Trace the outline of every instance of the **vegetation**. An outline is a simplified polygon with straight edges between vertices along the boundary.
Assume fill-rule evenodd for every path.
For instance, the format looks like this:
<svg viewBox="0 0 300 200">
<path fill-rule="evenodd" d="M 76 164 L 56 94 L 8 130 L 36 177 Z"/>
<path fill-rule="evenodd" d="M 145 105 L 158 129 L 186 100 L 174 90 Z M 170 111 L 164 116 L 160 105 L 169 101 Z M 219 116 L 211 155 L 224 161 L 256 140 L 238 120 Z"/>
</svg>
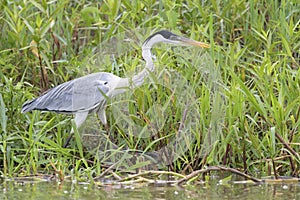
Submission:
<svg viewBox="0 0 300 200">
<path fill-rule="evenodd" d="M 234 168 L 256 177 L 287 175 L 298 176 L 300 163 L 299 150 L 300 79 L 300 6 L 296 0 L 267 2 L 258 0 L 193 1 L 138 1 L 109 1 L 92 2 L 63 0 L 59 1 L 13 1 L 1 0 L 0 25 L 2 30 L 0 40 L 0 123 L 0 172 L 3 177 L 27 176 L 35 174 L 51 174 L 56 173 L 63 177 L 68 176 L 77 179 L 99 177 L 107 173 L 107 168 L 116 170 L 113 176 L 143 168 L 167 170 L 184 174 L 210 166 L 224 166 Z M 210 49 L 204 50 L 195 48 L 160 46 L 153 49 L 156 59 L 157 70 L 150 77 L 143 86 L 118 97 L 110 102 L 107 110 L 110 132 L 106 134 L 103 127 L 98 123 L 95 116 L 91 116 L 87 126 L 83 130 L 75 131 L 75 137 L 67 148 L 61 148 L 72 127 L 71 116 L 36 111 L 24 114 L 20 113 L 23 103 L 39 95 L 48 89 L 61 83 L 92 72 L 107 71 L 122 77 L 129 76 L 141 69 L 144 65 L 141 55 L 140 45 L 147 36 L 161 29 L 168 29 L 180 35 L 210 44 Z"/>
</svg>

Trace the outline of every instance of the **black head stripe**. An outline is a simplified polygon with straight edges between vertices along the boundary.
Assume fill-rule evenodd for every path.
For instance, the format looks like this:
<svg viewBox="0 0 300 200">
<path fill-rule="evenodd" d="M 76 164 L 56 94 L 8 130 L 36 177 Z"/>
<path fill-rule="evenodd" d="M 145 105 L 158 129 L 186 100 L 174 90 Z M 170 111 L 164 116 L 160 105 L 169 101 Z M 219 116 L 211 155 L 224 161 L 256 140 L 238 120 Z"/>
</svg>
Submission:
<svg viewBox="0 0 300 200">
<path fill-rule="evenodd" d="M 174 36 L 178 36 L 166 30 L 162 30 L 160 31 L 155 34 L 159 34 L 163 36 L 163 37 L 167 39 L 171 39 L 173 35 Z"/>
<path fill-rule="evenodd" d="M 147 38 L 144 42 L 144 44 L 146 43 L 152 38 L 157 35 L 160 35 L 167 39 L 172 39 L 172 37 L 178 37 L 178 36 L 166 30 L 163 30 L 159 31 L 153 34 Z"/>
</svg>

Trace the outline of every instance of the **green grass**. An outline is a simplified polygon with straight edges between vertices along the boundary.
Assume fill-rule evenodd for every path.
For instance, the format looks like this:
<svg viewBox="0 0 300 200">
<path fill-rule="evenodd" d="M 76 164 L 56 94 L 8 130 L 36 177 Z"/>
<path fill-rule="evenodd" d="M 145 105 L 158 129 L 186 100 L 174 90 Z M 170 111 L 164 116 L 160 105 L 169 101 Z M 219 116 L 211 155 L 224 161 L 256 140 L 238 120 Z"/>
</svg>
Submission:
<svg viewBox="0 0 300 200">
<path fill-rule="evenodd" d="M 241 170 L 255 176 L 280 175 L 299 176 L 299 124 L 300 82 L 299 77 L 300 49 L 300 6 L 296 0 L 275 2 L 233 0 L 204 2 L 184 1 L 105 1 L 98 3 L 79 1 L 26 1 L 14 2 L 1 0 L 0 26 L 2 30 L 0 40 L 0 123 L 0 171 L 3 177 L 37 174 L 51 174 L 56 173 L 73 178 L 88 179 L 100 175 L 107 166 L 113 166 L 116 171 L 129 171 L 148 166 L 150 154 L 158 163 L 154 167 L 185 173 L 211 165 L 223 165 Z M 140 45 L 147 36 L 160 29 L 168 29 L 180 35 L 209 43 L 212 47 L 207 50 L 183 47 L 170 47 L 166 45 L 160 45 L 153 49 L 157 59 L 157 68 L 143 86 L 111 100 L 107 110 L 111 134 L 107 135 L 95 116 L 91 116 L 85 128 L 77 132 L 68 148 L 61 148 L 72 126 L 71 116 L 36 111 L 28 114 L 20 114 L 21 107 L 24 102 L 37 96 L 42 92 L 61 83 L 89 73 L 101 71 L 110 72 L 122 77 L 130 76 L 144 67 L 141 55 Z M 160 155 L 174 152 L 169 157 Z"/>
</svg>

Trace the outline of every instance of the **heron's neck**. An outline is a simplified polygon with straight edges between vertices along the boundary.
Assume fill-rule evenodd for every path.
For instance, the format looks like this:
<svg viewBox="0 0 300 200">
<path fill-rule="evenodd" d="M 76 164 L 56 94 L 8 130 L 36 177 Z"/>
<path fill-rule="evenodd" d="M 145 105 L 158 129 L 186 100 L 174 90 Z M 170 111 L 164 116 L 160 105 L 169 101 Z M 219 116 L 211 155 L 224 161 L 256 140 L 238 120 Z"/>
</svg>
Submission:
<svg viewBox="0 0 300 200">
<path fill-rule="evenodd" d="M 152 59 L 151 49 L 152 45 L 143 45 L 142 48 L 142 56 L 144 59 L 146 63 L 146 65 L 144 69 L 136 75 L 135 74 L 132 78 L 132 83 L 130 83 L 130 88 L 133 88 L 138 87 L 143 84 L 145 79 L 149 74 L 149 72 L 153 72 L 155 70 L 155 66 Z"/>
<path fill-rule="evenodd" d="M 143 45 L 142 48 L 142 56 L 144 59 L 146 63 L 146 65 L 144 69 L 142 71 L 135 75 L 131 78 L 121 78 L 117 84 L 116 86 L 116 90 L 113 91 L 112 95 L 114 96 L 118 94 L 120 94 L 126 91 L 127 88 L 133 89 L 137 87 L 138 87 L 144 83 L 144 79 L 149 75 L 149 72 L 153 72 L 155 70 L 155 66 L 152 59 L 151 49 L 152 45 Z"/>
</svg>

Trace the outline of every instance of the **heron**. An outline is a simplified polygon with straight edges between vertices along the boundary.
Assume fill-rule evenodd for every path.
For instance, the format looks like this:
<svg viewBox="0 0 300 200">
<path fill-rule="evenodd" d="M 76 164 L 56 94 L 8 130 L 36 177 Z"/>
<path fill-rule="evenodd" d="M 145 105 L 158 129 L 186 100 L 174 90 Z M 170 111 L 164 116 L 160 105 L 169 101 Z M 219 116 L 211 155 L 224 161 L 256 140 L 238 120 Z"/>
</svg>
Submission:
<svg viewBox="0 0 300 200">
<path fill-rule="evenodd" d="M 97 113 L 99 119 L 104 126 L 107 127 L 107 122 L 105 110 L 108 98 L 111 98 L 124 92 L 129 89 L 133 89 L 143 84 L 146 77 L 155 70 L 155 67 L 151 50 L 153 45 L 159 43 L 167 43 L 177 45 L 192 46 L 196 46 L 204 48 L 209 48 L 208 44 L 180 36 L 166 30 L 161 30 L 149 36 L 142 44 L 142 56 L 146 64 L 142 71 L 130 78 L 122 78 L 107 72 L 99 72 L 80 77 L 61 84 L 47 91 L 39 97 L 24 103 L 22 107 L 21 113 L 25 113 L 33 110 L 48 111 L 67 114 L 73 114 L 75 125 L 77 129 L 83 124 L 89 114 L 95 112 Z M 63 146 L 66 147 L 72 137 L 69 137 Z M 69 135 L 73 135 L 74 131 L 73 127 Z"/>
</svg>

